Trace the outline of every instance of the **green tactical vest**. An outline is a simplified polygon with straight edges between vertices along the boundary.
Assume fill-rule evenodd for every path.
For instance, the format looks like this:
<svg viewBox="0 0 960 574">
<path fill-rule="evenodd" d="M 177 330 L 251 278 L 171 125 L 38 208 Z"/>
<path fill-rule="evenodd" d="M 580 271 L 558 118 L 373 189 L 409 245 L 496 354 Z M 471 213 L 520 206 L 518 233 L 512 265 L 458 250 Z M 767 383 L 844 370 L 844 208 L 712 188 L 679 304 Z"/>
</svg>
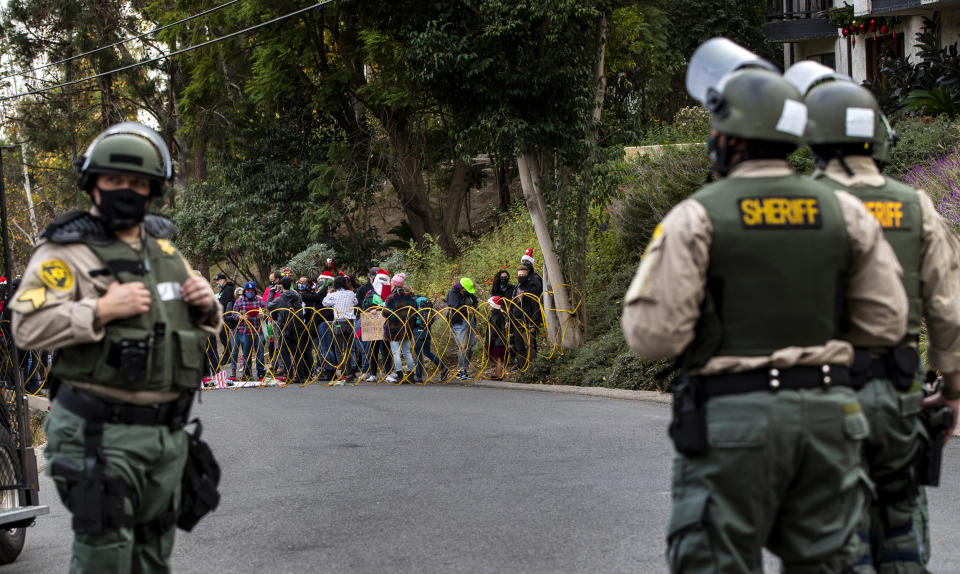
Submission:
<svg viewBox="0 0 960 574">
<path fill-rule="evenodd" d="M 922 222 L 922 210 L 917 193 L 912 187 L 885 177 L 886 183 L 880 187 L 863 186 L 849 187 L 841 184 L 821 173 L 814 180 L 830 188 L 845 190 L 860 199 L 881 225 L 885 239 L 892 247 L 903 269 L 903 284 L 909 301 L 908 337 L 914 339 L 920 335 L 922 312 L 922 304 L 920 270 L 922 262 L 923 236 Z"/>
<path fill-rule="evenodd" d="M 142 281 L 151 293 L 151 304 L 148 312 L 138 316 L 112 321 L 105 326 L 105 336 L 101 341 L 65 347 L 58 352 L 51 373 L 62 380 L 84 382 L 131 391 L 147 391 L 176 392 L 195 389 L 199 386 L 204 369 L 204 351 L 207 335 L 194 324 L 189 307 L 181 298 L 180 286 L 190 276 L 183 260 L 171 243 L 147 235 L 144 248 L 140 254 L 124 242 L 116 239 L 105 243 L 85 241 L 118 282 Z"/>
<path fill-rule="evenodd" d="M 713 356 L 764 356 L 784 347 L 822 345 L 848 329 L 848 314 L 845 304 L 846 282 L 851 263 L 849 242 L 839 202 L 832 192 L 809 180 L 794 175 L 785 177 L 731 178 L 709 185 L 691 197 L 706 209 L 713 227 L 705 297 L 693 341 L 686 351 L 684 361 L 686 368 L 700 368 Z"/>
</svg>

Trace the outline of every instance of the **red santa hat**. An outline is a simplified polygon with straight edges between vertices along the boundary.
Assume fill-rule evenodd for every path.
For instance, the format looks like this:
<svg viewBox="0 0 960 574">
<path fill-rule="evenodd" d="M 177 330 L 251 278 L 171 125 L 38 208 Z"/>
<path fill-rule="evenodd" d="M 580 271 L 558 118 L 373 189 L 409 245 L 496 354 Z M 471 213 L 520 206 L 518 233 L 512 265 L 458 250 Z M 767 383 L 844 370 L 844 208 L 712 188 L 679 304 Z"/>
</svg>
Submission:
<svg viewBox="0 0 960 574">
<path fill-rule="evenodd" d="M 383 299 L 386 299 L 391 293 L 390 277 L 389 272 L 381 268 L 377 272 L 377 273 L 372 283 L 375 293 Z"/>
<path fill-rule="evenodd" d="M 533 256 L 533 252 L 534 252 L 533 248 L 528 248 L 524 254 L 521 258 L 521 262 L 527 262 L 531 265 L 535 265 L 535 260 Z"/>
<path fill-rule="evenodd" d="M 328 270 L 324 270 L 320 275 L 318 278 L 318 281 L 333 281 L 334 277 L 332 271 Z"/>
<path fill-rule="evenodd" d="M 499 296 L 492 296 L 488 301 L 489 306 L 494 309 L 502 310 L 502 298 Z"/>
</svg>

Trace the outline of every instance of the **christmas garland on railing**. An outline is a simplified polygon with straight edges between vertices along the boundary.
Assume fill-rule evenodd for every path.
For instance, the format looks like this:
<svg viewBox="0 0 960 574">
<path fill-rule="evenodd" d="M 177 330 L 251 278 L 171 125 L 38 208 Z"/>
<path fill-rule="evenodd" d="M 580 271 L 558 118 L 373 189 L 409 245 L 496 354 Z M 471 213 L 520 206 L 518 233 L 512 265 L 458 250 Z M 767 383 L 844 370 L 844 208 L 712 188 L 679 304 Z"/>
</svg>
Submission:
<svg viewBox="0 0 960 574">
<path fill-rule="evenodd" d="M 832 26 L 839 28 L 842 37 L 851 37 L 854 46 L 858 35 L 872 34 L 875 40 L 879 34 L 884 35 L 891 33 L 896 40 L 897 34 L 895 27 L 903 21 L 899 16 L 870 16 L 854 17 L 854 7 L 845 2 L 843 7 L 828 10 L 828 17 Z"/>
</svg>

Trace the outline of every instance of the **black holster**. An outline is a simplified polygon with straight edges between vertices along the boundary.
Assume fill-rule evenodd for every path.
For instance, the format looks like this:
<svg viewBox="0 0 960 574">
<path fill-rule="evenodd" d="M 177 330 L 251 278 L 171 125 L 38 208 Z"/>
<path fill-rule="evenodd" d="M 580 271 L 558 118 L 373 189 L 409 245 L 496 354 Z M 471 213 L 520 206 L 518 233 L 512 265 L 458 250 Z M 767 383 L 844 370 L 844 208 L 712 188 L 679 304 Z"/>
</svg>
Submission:
<svg viewBox="0 0 960 574">
<path fill-rule="evenodd" d="M 943 436 L 945 431 L 952 428 L 955 414 L 951 408 L 945 406 L 935 409 L 922 410 L 919 416 L 929 436 L 929 441 L 924 449 L 919 454 L 917 460 L 917 473 L 919 484 L 929 486 L 939 487 L 942 462 Z"/>
<path fill-rule="evenodd" d="M 53 477 L 62 477 L 68 483 L 68 497 L 67 504 L 73 514 L 72 525 L 75 532 L 95 535 L 134 526 L 134 518 L 125 507 L 125 499 L 129 499 L 134 509 L 138 503 L 136 491 L 120 478 L 106 476 L 103 471 L 102 448 L 102 423 L 98 421 L 87 421 L 85 428 L 85 437 L 83 467 L 79 468 L 61 459 L 55 459 L 51 464 L 50 472 Z"/>
<path fill-rule="evenodd" d="M 911 346 L 901 346 L 894 349 L 886 355 L 889 377 L 894 386 L 898 391 L 905 392 L 913 388 L 914 384 L 917 379 L 920 366 L 920 358 L 918 349 Z"/>
<path fill-rule="evenodd" d="M 692 457 L 706 454 L 708 450 L 708 439 L 706 415 L 706 398 L 703 393 L 702 382 L 696 377 L 690 377 L 683 371 L 671 382 L 671 388 L 673 395 L 673 417 L 669 426 L 669 434 L 677 451 L 685 456 Z"/>
<path fill-rule="evenodd" d="M 190 532 L 202 518 L 217 507 L 220 499 L 218 488 L 221 475 L 220 468 L 208 444 L 201 439 L 202 425 L 197 418 L 190 422 L 196 426 L 193 433 L 185 431 L 188 441 L 188 456 L 184 470 L 181 487 L 181 497 L 177 527 Z"/>
</svg>

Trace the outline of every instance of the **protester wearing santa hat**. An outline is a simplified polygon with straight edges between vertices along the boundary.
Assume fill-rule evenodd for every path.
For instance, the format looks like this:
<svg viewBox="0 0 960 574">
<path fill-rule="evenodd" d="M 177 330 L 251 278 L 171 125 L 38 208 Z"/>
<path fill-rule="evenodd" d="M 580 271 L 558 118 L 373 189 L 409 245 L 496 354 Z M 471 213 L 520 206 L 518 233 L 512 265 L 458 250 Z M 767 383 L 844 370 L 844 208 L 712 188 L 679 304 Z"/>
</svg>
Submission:
<svg viewBox="0 0 960 574">
<path fill-rule="evenodd" d="M 490 312 L 488 321 L 487 344 L 486 348 L 489 358 L 495 362 L 495 373 L 492 380 L 503 380 L 503 368 L 506 355 L 507 335 L 506 323 L 507 319 L 504 309 L 505 300 L 500 296 L 493 296 L 488 301 Z"/>
<path fill-rule="evenodd" d="M 354 347 L 360 354 L 359 360 L 360 368 L 360 379 L 365 380 L 371 371 L 369 362 L 370 356 L 370 341 L 366 341 L 362 340 L 361 320 L 359 313 L 355 320 L 355 331 L 360 339 L 359 344 Z M 355 286 L 355 294 L 358 301 L 362 304 L 369 292 L 373 290 L 372 283 L 376 276 L 379 270 L 379 266 L 369 268 L 366 284 Z"/>
<path fill-rule="evenodd" d="M 386 298 L 390 296 L 392 288 L 390 284 L 390 274 L 384 269 L 378 267 L 375 271 L 371 269 L 373 275 L 372 288 L 366 295 L 360 308 L 364 311 L 374 307 L 384 307 Z M 369 361 L 366 382 L 374 382 L 378 380 L 377 371 L 392 372 L 393 363 L 388 344 L 382 340 L 370 341 L 369 354 Z"/>
<path fill-rule="evenodd" d="M 537 337 L 541 322 L 542 313 L 541 299 L 543 291 L 543 280 L 534 270 L 535 261 L 533 255 L 533 249 L 529 247 L 521 258 L 521 262 L 517 269 L 517 285 L 513 294 L 513 304 L 510 317 L 514 335 L 512 343 L 516 354 L 517 360 L 526 363 L 534 359 L 537 352 Z"/>
<path fill-rule="evenodd" d="M 416 304 L 414 294 L 405 287 L 405 274 L 401 272 L 394 275 L 391 281 L 392 292 L 385 302 L 387 321 L 385 325 L 385 334 L 390 343 L 393 359 L 393 372 L 385 380 L 390 383 L 400 382 L 409 377 L 412 383 L 416 365 L 413 360 L 412 347 L 412 323 L 416 313 Z M 403 376 L 403 367 L 401 359 L 401 351 L 409 372 Z"/>
</svg>

